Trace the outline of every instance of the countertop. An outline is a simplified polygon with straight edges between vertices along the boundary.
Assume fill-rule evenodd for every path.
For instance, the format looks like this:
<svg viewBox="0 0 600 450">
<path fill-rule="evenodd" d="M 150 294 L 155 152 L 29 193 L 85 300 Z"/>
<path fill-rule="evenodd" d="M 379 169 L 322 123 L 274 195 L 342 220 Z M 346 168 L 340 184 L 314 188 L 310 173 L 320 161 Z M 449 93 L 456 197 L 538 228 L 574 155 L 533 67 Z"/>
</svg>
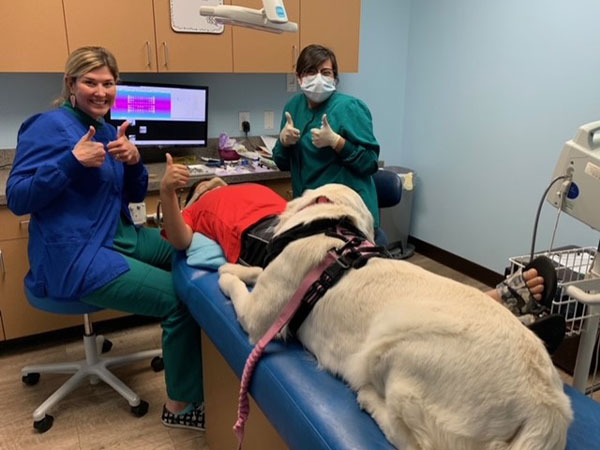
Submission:
<svg viewBox="0 0 600 450">
<path fill-rule="evenodd" d="M 236 173 L 235 166 L 231 166 L 231 170 L 225 175 L 219 175 L 231 184 L 247 182 L 281 179 L 290 179 L 290 173 L 286 171 L 273 170 L 265 171 L 264 170 L 254 172 L 251 166 L 244 166 L 251 173 Z M 6 183 L 10 172 L 12 160 L 14 159 L 14 149 L 0 149 L 0 206 L 4 206 L 7 202 L 6 195 Z M 145 162 L 149 175 L 148 194 L 159 192 L 160 186 L 160 182 L 164 174 L 165 168 L 165 162 Z M 208 157 L 214 158 L 218 157 L 217 144 L 218 139 L 210 139 L 206 148 L 178 150 L 177 153 L 183 156 Z M 156 161 L 163 158 L 166 150 L 154 150 L 151 152 L 144 149 L 140 151 L 144 160 Z M 199 180 L 212 178 L 215 174 L 208 174 L 191 177 L 188 186 Z"/>
</svg>

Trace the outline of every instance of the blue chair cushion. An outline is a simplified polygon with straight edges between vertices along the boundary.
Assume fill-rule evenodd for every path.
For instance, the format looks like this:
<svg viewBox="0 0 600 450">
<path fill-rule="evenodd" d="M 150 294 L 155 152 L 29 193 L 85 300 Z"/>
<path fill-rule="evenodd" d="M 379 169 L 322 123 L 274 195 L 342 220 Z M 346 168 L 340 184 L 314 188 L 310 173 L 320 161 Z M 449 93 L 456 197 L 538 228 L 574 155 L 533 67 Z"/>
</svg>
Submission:
<svg viewBox="0 0 600 450">
<path fill-rule="evenodd" d="M 66 299 L 57 299 L 49 297 L 39 297 L 32 293 L 29 289 L 25 288 L 26 297 L 31 305 L 36 308 L 47 312 L 68 315 L 81 315 L 101 311 L 103 308 L 98 307 L 84 303 L 78 300 Z"/>
<path fill-rule="evenodd" d="M 384 169 L 379 169 L 373 176 L 377 195 L 379 208 L 385 208 L 395 206 L 400 202 L 402 195 L 402 180 L 399 175 L 391 171 Z"/>
</svg>

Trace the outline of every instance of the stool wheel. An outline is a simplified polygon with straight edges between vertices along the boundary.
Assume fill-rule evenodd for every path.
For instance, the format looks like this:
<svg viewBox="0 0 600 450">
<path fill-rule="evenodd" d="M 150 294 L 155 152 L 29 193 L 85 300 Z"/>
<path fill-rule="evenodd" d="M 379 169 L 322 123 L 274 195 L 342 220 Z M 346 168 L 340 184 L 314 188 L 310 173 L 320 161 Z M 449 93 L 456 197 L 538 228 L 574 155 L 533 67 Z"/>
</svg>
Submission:
<svg viewBox="0 0 600 450">
<path fill-rule="evenodd" d="M 164 368 L 164 362 L 163 358 L 159 356 L 155 356 L 152 360 L 151 362 L 151 366 L 152 368 L 155 372 L 159 372 L 163 370 Z"/>
<path fill-rule="evenodd" d="M 103 340 L 101 352 L 102 354 L 109 352 L 112 348 L 113 344 L 110 340 L 106 339 Z"/>
<path fill-rule="evenodd" d="M 38 421 L 34 421 L 33 425 L 34 429 L 38 431 L 39 433 L 43 433 L 47 431 L 52 427 L 53 423 L 53 416 L 49 415 L 45 415 L 44 418 Z"/>
<path fill-rule="evenodd" d="M 23 383 L 24 383 L 29 386 L 32 386 L 38 383 L 40 378 L 40 373 L 28 373 L 27 375 L 23 375 L 22 378 Z"/>
<path fill-rule="evenodd" d="M 136 406 L 132 406 L 131 409 L 132 414 L 137 417 L 141 417 L 145 415 L 147 413 L 149 405 L 148 402 L 144 401 L 145 400 L 140 400 L 140 403 Z"/>
</svg>

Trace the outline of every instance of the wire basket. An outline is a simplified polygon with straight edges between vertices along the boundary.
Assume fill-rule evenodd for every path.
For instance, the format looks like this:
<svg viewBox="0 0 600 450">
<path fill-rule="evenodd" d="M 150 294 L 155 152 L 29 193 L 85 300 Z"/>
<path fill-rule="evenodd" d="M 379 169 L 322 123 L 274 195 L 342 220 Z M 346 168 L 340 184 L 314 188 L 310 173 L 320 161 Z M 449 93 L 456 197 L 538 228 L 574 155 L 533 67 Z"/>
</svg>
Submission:
<svg viewBox="0 0 600 450">
<path fill-rule="evenodd" d="M 585 284 L 586 276 L 592 267 L 596 253 L 596 248 L 590 247 L 570 247 L 560 250 L 537 253 L 536 256 L 545 255 L 553 261 L 557 272 L 558 286 L 557 292 L 551 306 L 551 313 L 561 315 L 566 319 L 566 337 L 580 336 L 579 344 L 573 377 L 573 385 L 581 391 L 590 394 L 599 389 L 600 385 L 598 377 L 598 353 L 600 349 L 598 343 L 598 321 L 600 317 L 600 306 L 582 301 L 572 295 L 567 294 L 567 286 L 576 285 L 580 282 Z M 523 267 L 529 262 L 529 255 L 508 258 L 511 264 L 507 271 L 511 274 Z M 595 367 L 590 375 L 590 368 L 594 354 L 596 354 Z M 587 293 L 596 293 L 600 291 L 595 289 L 591 290 L 584 287 L 583 290 Z"/>
</svg>

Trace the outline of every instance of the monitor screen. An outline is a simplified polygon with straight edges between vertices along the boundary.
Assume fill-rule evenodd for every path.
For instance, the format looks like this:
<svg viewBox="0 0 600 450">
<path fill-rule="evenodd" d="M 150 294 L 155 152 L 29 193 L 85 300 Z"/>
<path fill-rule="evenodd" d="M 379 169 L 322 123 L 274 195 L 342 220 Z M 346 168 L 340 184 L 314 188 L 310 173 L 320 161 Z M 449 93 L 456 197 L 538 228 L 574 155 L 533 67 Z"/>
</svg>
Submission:
<svg viewBox="0 0 600 450">
<path fill-rule="evenodd" d="M 123 82 L 117 86 L 117 93 L 114 105 L 110 110 L 108 120 L 117 127 L 127 119 L 130 124 L 127 132 L 128 138 L 138 146 L 207 146 L 207 107 L 208 87 L 157 84 L 138 82 Z"/>
</svg>

